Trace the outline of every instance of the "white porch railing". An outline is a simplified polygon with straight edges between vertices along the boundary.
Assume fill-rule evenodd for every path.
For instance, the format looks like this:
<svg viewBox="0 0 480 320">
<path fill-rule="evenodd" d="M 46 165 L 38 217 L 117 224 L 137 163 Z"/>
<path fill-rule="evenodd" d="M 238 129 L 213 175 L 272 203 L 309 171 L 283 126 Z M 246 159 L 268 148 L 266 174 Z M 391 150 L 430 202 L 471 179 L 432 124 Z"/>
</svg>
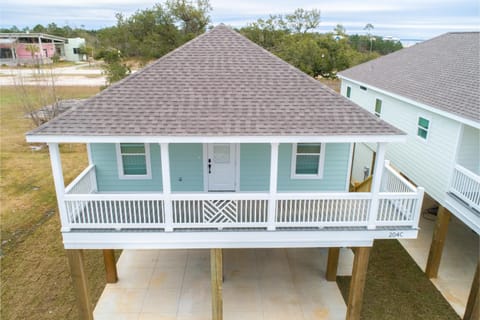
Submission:
<svg viewBox="0 0 480 320">
<path fill-rule="evenodd" d="M 72 194 L 65 195 L 64 199 L 67 212 L 67 225 L 62 221 L 63 227 L 72 228 L 105 229 L 139 228 L 164 228 L 164 202 L 162 198 L 162 194 L 87 194 Z"/>
<path fill-rule="evenodd" d="M 65 188 L 65 194 L 88 194 L 96 192 L 97 190 L 95 167 L 94 165 L 90 165 Z"/>
<path fill-rule="evenodd" d="M 360 226 L 367 226 L 371 201 L 371 193 L 306 193 L 304 194 L 278 194 L 276 204 L 276 227 L 311 227 Z"/>
<path fill-rule="evenodd" d="M 67 221 L 62 221 L 62 225 L 65 230 L 74 229 L 161 229 L 168 230 L 191 229 L 244 229 L 249 228 L 274 230 L 278 228 L 371 227 L 372 220 L 375 226 L 404 226 L 417 227 L 421 203 L 423 198 L 423 190 L 410 184 L 386 163 L 383 187 L 380 193 L 308 193 L 173 193 L 168 195 L 161 193 L 128 193 L 122 194 L 92 193 L 96 188 L 92 179 L 95 172 L 94 167 L 89 167 L 68 187 L 64 196 Z M 275 204 L 273 219 L 269 219 L 269 204 Z M 378 199 L 378 209 L 372 209 L 373 198 Z"/>
<path fill-rule="evenodd" d="M 386 160 L 385 163 L 384 171 L 383 173 L 381 187 L 381 192 L 407 193 L 412 192 L 416 192 L 417 188 L 411 183 L 402 176 L 390 165 L 390 161 Z"/>
<path fill-rule="evenodd" d="M 463 167 L 459 165 L 455 165 L 454 171 L 449 191 L 462 200 L 470 206 L 480 212 L 480 176 Z"/>
</svg>

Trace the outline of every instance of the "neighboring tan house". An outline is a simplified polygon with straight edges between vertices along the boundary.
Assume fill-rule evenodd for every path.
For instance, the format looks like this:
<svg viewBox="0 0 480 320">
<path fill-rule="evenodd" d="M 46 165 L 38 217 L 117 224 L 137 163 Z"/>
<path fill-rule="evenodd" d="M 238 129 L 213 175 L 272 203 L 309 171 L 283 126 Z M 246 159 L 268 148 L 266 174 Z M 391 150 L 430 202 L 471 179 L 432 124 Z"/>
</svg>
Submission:
<svg viewBox="0 0 480 320">
<path fill-rule="evenodd" d="M 212 257 L 212 319 L 222 319 L 221 281 L 222 275 L 221 248 L 330 247 L 327 278 L 334 281 L 339 247 L 355 247 L 354 269 L 347 314 L 347 319 L 359 319 L 361 302 L 369 251 L 374 239 L 417 237 L 419 215 L 424 189 L 414 187 L 383 161 L 387 143 L 405 141 L 404 133 L 364 110 L 224 25 L 220 25 L 159 59 L 142 70 L 113 85 L 79 106 L 27 134 L 27 141 L 48 143 L 62 227 L 63 240 L 73 272 L 82 315 L 91 320 L 92 310 L 85 290 L 86 282 L 82 266 L 81 249 L 104 249 L 107 265 L 115 280 L 115 265 L 112 259 L 112 249 L 210 248 Z M 373 175 L 372 192 L 348 193 L 353 144 L 362 142 L 377 144 L 376 170 Z M 64 186 L 59 143 L 87 144 L 89 165 L 69 186 Z"/>
<path fill-rule="evenodd" d="M 480 32 L 452 32 L 341 72 L 339 76 L 342 80 L 341 93 L 373 114 L 406 132 L 408 136 L 406 144 L 388 144 L 386 156 L 399 171 L 415 184 L 424 186 L 426 191 L 439 205 L 437 223 L 426 269 L 427 275 L 432 278 L 437 276 L 444 241 L 450 213 L 454 215 L 478 235 L 480 231 L 480 75 Z M 354 179 L 361 180 L 363 169 L 368 176 L 372 157 L 367 157 L 369 144 L 357 145 L 364 161 L 354 169 Z M 467 305 L 466 317 L 472 311 Z M 473 283 L 478 281 L 478 270 Z"/>
<path fill-rule="evenodd" d="M 0 33 L 0 64 L 5 64 L 10 65 L 15 64 L 30 64 L 41 63 L 39 64 L 51 63 L 54 56 L 58 56 L 61 59 L 75 62 L 84 60 L 84 55 L 80 53 L 80 48 L 85 45 L 85 39 L 81 38 L 66 38 L 40 33 Z"/>
</svg>

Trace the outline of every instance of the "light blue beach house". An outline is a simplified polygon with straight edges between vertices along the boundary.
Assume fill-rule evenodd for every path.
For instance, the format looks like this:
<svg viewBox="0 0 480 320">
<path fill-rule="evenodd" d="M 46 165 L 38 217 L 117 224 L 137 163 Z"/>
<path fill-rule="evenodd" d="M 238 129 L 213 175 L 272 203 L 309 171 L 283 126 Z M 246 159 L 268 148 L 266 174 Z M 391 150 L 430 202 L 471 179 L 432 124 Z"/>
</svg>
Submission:
<svg viewBox="0 0 480 320">
<path fill-rule="evenodd" d="M 61 221 L 63 238 L 74 274 L 75 283 L 80 296 L 85 285 L 81 256 L 81 249 L 103 249 L 106 255 L 114 249 L 210 248 L 212 256 L 212 318 L 221 319 L 221 252 L 222 248 L 326 247 L 334 251 L 340 247 L 356 247 L 355 259 L 347 318 L 358 320 L 369 249 L 376 238 L 416 238 L 423 189 L 415 187 L 385 163 L 384 155 L 388 142 L 405 142 L 405 134 L 261 48 L 228 27 L 220 25 L 161 58 L 149 66 L 114 85 L 79 106 L 27 134 L 27 141 L 48 143 Z M 374 143 L 377 154 L 371 192 L 349 193 L 353 143 Z M 88 145 L 89 166 L 68 186 L 64 186 L 59 143 L 79 143 Z M 80 301 L 82 314 L 91 318 L 88 297 Z M 336 270 L 335 254 L 331 254 L 328 268 L 334 279 Z"/>
</svg>

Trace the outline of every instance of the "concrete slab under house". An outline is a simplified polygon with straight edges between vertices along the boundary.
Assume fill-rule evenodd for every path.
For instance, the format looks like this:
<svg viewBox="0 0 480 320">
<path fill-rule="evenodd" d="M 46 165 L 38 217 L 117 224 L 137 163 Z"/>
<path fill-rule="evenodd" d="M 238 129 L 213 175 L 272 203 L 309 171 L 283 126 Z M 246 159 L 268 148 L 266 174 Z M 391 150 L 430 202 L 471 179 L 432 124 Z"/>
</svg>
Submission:
<svg viewBox="0 0 480 320">
<path fill-rule="evenodd" d="M 305 248 L 324 248 L 324 254 L 311 257 L 317 279 L 313 275 L 309 283 L 323 285 L 319 273 L 325 271 L 328 281 L 336 278 L 340 248 L 354 247 L 350 293 L 346 308 L 336 308 L 340 318 L 359 319 L 370 249 L 375 239 L 416 238 L 424 188 L 412 185 L 385 160 L 386 144 L 404 142 L 407 135 L 223 25 L 219 25 L 95 96 L 27 134 L 27 141 L 48 143 L 62 226 L 61 230 L 68 255 L 82 317 L 92 319 L 93 313 L 82 262 L 82 249 L 104 250 L 109 282 L 117 280 L 111 249 L 151 249 L 154 256 L 162 249 L 179 250 L 195 255 L 207 252 L 206 265 L 210 270 L 203 275 L 211 290 L 203 306 L 211 319 L 222 319 L 224 312 L 223 296 L 242 289 L 223 284 L 223 260 L 229 265 L 249 262 L 229 256 L 232 249 L 248 249 L 249 253 L 267 249 L 277 252 Z M 349 192 L 354 143 L 371 143 L 376 147 L 375 169 L 371 181 L 371 191 Z M 59 143 L 87 144 L 89 165 L 68 187 L 64 184 Z M 325 270 L 314 260 L 327 257 Z M 193 270 L 187 266 L 185 277 L 193 277 Z M 174 299 L 173 292 L 165 292 L 165 299 Z M 151 262 L 161 264 L 161 258 Z"/>
<path fill-rule="evenodd" d="M 478 248 L 480 228 L 480 70 L 480 32 L 451 32 L 416 45 L 343 71 L 338 75 L 342 80 L 341 93 L 353 102 L 375 115 L 407 133 L 406 144 L 388 144 L 385 155 L 399 172 L 415 185 L 421 185 L 434 201 L 430 208 L 436 208 L 436 223 L 423 231 L 429 235 L 429 250 L 415 250 L 424 247 L 423 234 L 418 241 L 401 241 L 406 248 L 447 298 L 458 313 L 466 319 L 479 319 L 480 295 L 478 291 L 480 261 Z M 463 271 L 456 273 L 457 284 L 450 275 L 447 282 L 437 278 L 443 266 L 451 265 L 452 261 L 442 261 L 443 250 L 449 233 L 455 233 L 457 229 L 464 230 L 457 247 L 471 243 L 476 244 L 466 257 L 462 256 L 462 267 L 454 269 Z M 352 176 L 360 182 L 364 171 L 367 176 L 376 154 L 371 145 L 362 143 L 355 146 L 355 159 Z M 461 294 L 462 299 L 448 299 L 450 292 L 459 292 L 457 283 L 463 283 L 468 294 Z M 449 225 L 453 215 L 455 224 L 460 223 L 463 227 L 454 226 L 449 232 Z M 419 257 L 418 252 L 423 252 L 424 257 Z M 450 241 L 459 238 L 452 235 Z M 455 244 L 448 243 L 449 248 Z"/>
</svg>

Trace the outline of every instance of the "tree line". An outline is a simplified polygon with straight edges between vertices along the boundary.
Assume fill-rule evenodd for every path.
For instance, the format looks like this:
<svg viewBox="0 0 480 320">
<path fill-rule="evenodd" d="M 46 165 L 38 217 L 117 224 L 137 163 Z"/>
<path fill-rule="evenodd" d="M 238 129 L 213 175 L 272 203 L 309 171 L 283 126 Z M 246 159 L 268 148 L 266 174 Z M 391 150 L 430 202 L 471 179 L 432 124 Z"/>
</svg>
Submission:
<svg viewBox="0 0 480 320">
<path fill-rule="evenodd" d="M 8 29 L 0 29 L 0 32 L 40 32 L 65 37 L 85 37 L 88 47 L 84 52 L 95 52 L 95 58 L 103 58 L 109 63 L 115 63 L 114 70 L 120 69 L 127 74 L 128 70 L 123 62 L 123 58 L 133 58 L 144 63 L 160 57 L 206 31 L 210 26 L 211 20 L 209 14 L 212 9 L 208 0 L 168 0 L 164 3 L 155 5 L 151 8 L 137 11 L 130 16 L 117 13 L 115 26 L 94 30 L 86 30 L 83 26 L 73 28 L 69 26 L 60 27 L 53 23 L 43 26 L 39 24 L 33 27 L 20 30 L 14 26 Z M 316 31 L 321 22 L 319 10 L 296 9 L 293 13 L 282 15 L 272 15 L 265 19 L 260 19 L 236 30 L 254 42 L 312 76 L 335 77 L 336 72 L 402 48 L 401 42 L 385 40 L 381 37 L 372 35 L 373 25 L 367 23 L 365 35 L 348 35 L 343 25 L 337 25 L 331 32 L 321 33 Z"/>
</svg>

